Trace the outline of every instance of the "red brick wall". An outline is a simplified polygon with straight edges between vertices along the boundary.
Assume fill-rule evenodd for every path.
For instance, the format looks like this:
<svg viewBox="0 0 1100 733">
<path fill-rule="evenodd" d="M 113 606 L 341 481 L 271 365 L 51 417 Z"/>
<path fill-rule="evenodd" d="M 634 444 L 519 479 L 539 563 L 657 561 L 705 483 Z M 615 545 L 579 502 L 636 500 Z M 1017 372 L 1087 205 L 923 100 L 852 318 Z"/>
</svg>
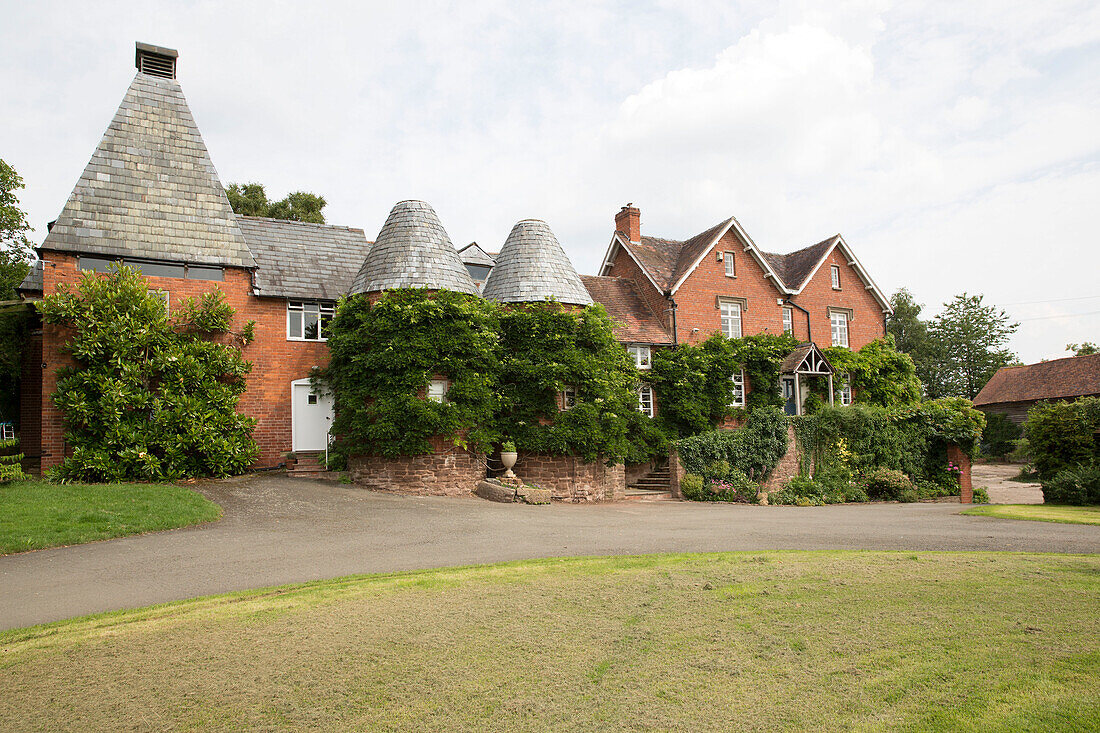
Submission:
<svg viewBox="0 0 1100 733">
<path fill-rule="evenodd" d="M 716 247 L 706 255 L 673 296 L 677 304 L 677 334 L 681 343 L 699 343 L 721 329 L 721 315 L 716 303 L 716 296 L 743 298 L 748 302 L 742 313 L 742 335 L 752 335 L 765 332 L 782 333 L 782 311 L 776 300 L 783 295 L 764 275 L 764 271 L 750 254 L 743 251 L 743 245 L 732 230 L 725 234 Z M 736 265 L 736 278 L 725 276 L 725 262 L 718 262 L 714 251 L 730 251 L 734 253 Z M 795 336 L 805 339 L 805 323 L 800 326 L 795 318 Z"/>
<path fill-rule="evenodd" d="M 838 246 L 831 254 L 799 295 L 792 297 L 792 301 L 810 311 L 810 315 L 814 341 L 823 348 L 831 346 L 831 332 L 828 307 L 852 309 L 854 316 L 849 323 L 849 346 L 855 350 L 874 340 L 884 336 L 885 328 L 882 308 L 853 268 L 848 266 L 846 258 Z M 800 339 L 804 337 L 806 315 L 795 310 L 796 334 Z M 831 286 L 830 265 L 839 265 L 841 290 L 833 290 Z M 798 330 L 799 322 L 803 331 Z"/>
<path fill-rule="evenodd" d="M 233 327 L 238 330 L 249 320 L 256 321 L 255 340 L 243 350 L 244 356 L 254 364 L 247 390 L 241 399 L 239 411 L 257 419 L 254 436 L 261 450 L 256 466 L 273 466 L 281 462 L 281 454 L 291 450 L 291 381 L 308 377 L 313 366 L 324 367 L 329 359 L 327 346 L 321 342 L 287 341 L 286 336 L 286 302 L 282 299 L 254 297 L 251 293 L 251 274 L 245 269 L 226 268 L 224 282 L 155 277 L 147 277 L 150 288 L 169 291 L 170 310 L 175 311 L 186 297 L 197 297 L 218 287 L 224 292 L 228 303 L 237 310 Z M 41 361 L 47 364 L 41 379 L 43 469 L 56 465 L 64 454 L 61 416 L 48 397 L 56 389 L 56 368 L 70 362 L 59 349 L 69 337 L 56 327 L 46 326 L 43 331 L 43 353 Z M 48 263 L 44 273 L 44 295 L 52 294 L 61 283 L 77 284 L 81 275 L 75 255 L 57 252 L 42 252 Z"/>
<path fill-rule="evenodd" d="M 624 498 L 626 485 L 625 468 L 621 463 L 608 467 L 601 461 L 588 463 L 574 456 L 549 455 L 521 452 L 513 471 L 523 482 L 551 490 L 554 499 L 571 502 L 615 501 Z"/>
</svg>

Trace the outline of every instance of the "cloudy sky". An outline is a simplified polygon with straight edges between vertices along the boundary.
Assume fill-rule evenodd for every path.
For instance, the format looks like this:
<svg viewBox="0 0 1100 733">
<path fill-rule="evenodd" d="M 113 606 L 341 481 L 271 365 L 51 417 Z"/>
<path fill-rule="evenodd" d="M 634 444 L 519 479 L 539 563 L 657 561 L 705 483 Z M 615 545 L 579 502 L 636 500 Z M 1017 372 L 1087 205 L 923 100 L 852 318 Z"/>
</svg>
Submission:
<svg viewBox="0 0 1100 733">
<path fill-rule="evenodd" d="M 515 221 L 530 217 L 547 219 L 581 272 L 596 272 L 613 228 L 613 213 L 629 201 L 641 208 L 643 233 L 682 239 L 734 214 L 762 249 L 786 253 L 841 231 L 886 292 L 908 286 L 931 314 L 956 292 L 981 292 L 1022 322 L 1012 346 L 1026 362 L 1063 355 L 1066 342 L 1100 341 L 1100 2 L 1080 2 L 688 2 L 222 3 L 0 2 L 0 153 L 27 181 L 22 199 L 40 238 L 61 208 L 133 77 L 134 40 L 180 49 L 179 77 L 223 182 L 261 181 L 275 197 L 300 188 L 326 196 L 328 221 L 362 227 L 372 239 L 395 201 L 414 197 L 432 202 L 457 245 L 474 240 L 497 250 Z"/>
</svg>

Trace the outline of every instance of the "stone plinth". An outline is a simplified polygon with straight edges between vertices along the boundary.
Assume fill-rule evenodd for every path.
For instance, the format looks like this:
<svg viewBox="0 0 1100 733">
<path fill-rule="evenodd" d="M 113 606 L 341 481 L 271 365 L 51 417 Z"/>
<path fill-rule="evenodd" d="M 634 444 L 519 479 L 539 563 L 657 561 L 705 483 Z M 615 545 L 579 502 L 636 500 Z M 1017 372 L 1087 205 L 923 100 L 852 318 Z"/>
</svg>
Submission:
<svg viewBox="0 0 1100 733">
<path fill-rule="evenodd" d="M 434 441 L 435 449 L 432 453 L 416 456 L 383 457 L 379 456 L 358 456 L 350 458 L 348 462 L 349 473 L 353 483 L 364 488 L 405 494 L 447 496 L 469 496 L 486 474 L 484 456 L 471 453 L 458 447 L 443 445 L 443 441 Z"/>
</svg>

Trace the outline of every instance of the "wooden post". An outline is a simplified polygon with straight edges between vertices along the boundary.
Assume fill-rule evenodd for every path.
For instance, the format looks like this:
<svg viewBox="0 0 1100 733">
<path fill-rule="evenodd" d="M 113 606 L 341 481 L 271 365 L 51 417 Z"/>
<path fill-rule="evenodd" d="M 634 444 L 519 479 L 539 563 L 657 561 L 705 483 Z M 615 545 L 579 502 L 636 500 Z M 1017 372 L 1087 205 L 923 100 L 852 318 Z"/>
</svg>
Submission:
<svg viewBox="0 0 1100 733">
<path fill-rule="evenodd" d="M 964 504 L 969 504 L 973 503 L 973 494 L 971 468 L 971 459 L 959 445 L 953 444 L 949 444 L 947 448 L 947 455 L 949 462 L 953 463 L 960 468 L 959 478 L 960 488 L 960 501 Z"/>
</svg>

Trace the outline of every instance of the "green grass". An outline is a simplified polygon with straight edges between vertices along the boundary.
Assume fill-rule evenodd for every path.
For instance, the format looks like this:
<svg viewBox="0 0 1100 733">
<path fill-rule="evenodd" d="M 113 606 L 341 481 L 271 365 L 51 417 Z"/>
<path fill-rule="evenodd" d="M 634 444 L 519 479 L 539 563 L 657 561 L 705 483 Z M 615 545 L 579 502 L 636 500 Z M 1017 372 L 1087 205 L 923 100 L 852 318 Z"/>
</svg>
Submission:
<svg viewBox="0 0 1100 733">
<path fill-rule="evenodd" d="M 966 515 L 987 516 L 1005 519 L 1028 520 L 1049 522 L 1100 525 L 1100 507 L 1096 506 L 1043 505 L 998 505 L 978 506 L 960 512 Z"/>
<path fill-rule="evenodd" d="M 213 597 L 2 633 L 0 647 L 0 729 L 301 730 L 721 730 L 1100 730 L 1100 557 L 993 553 L 769 552 L 554 560 L 366 576 Z"/>
<path fill-rule="evenodd" d="M 163 484 L 53 484 L 36 480 L 0 485 L 0 554 L 81 543 L 157 530 L 174 528 L 216 519 L 221 515 L 220 507 L 194 491 L 183 487 Z"/>
</svg>

